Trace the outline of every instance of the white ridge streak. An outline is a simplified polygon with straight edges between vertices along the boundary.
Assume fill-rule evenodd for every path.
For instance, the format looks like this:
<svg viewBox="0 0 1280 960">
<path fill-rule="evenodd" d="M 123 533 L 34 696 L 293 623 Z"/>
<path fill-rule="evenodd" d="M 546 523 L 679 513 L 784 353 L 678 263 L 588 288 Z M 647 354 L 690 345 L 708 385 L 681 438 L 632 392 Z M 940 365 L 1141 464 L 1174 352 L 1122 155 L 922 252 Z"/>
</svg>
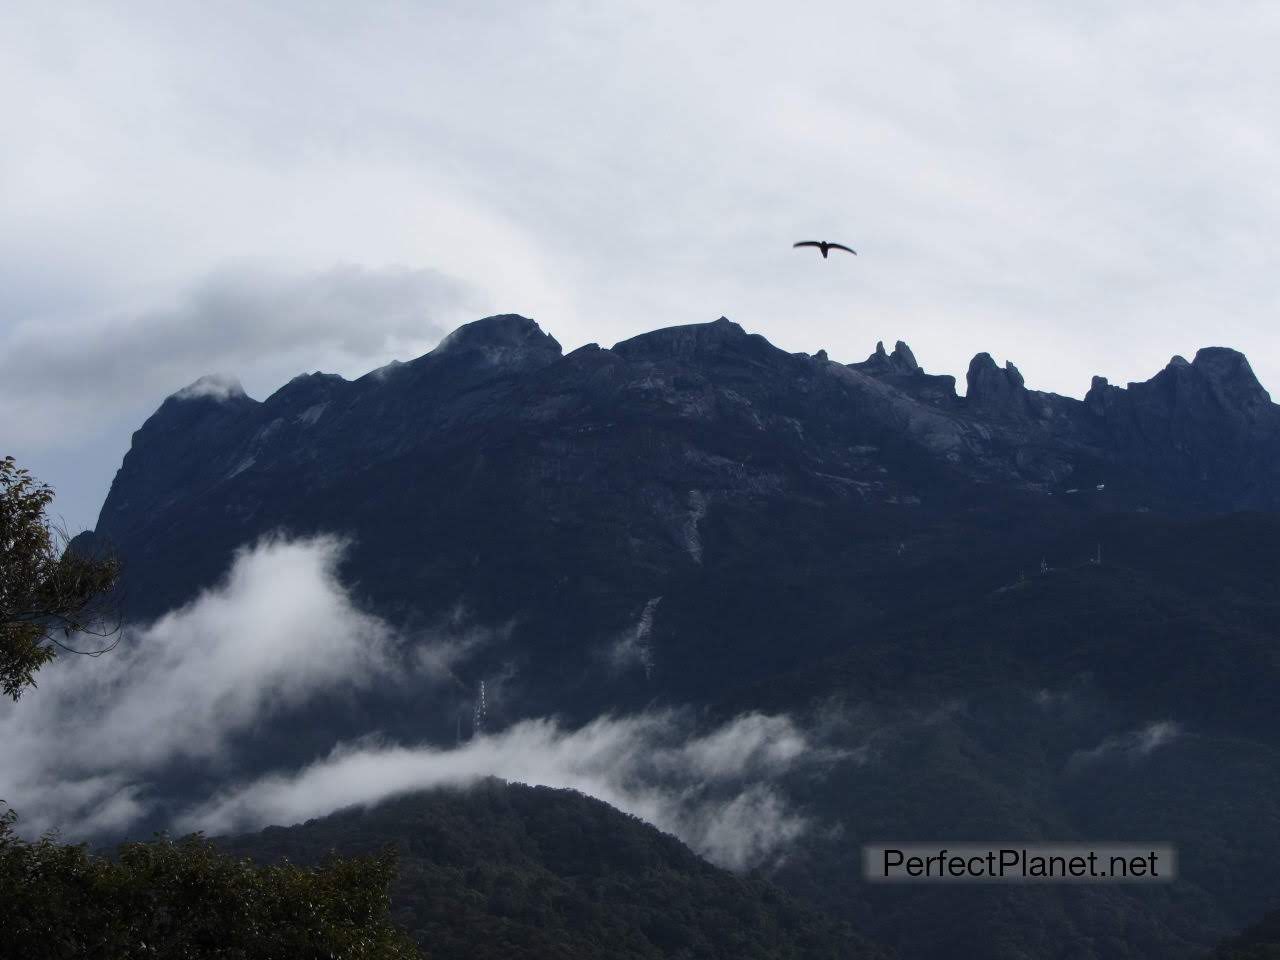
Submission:
<svg viewBox="0 0 1280 960">
<path fill-rule="evenodd" d="M 654 666 L 654 660 L 652 646 L 650 639 L 656 609 L 662 598 L 662 596 L 649 599 L 643 609 L 637 626 L 634 638 L 634 644 L 637 654 L 645 673 L 646 680 L 651 680 Z"/>
</svg>

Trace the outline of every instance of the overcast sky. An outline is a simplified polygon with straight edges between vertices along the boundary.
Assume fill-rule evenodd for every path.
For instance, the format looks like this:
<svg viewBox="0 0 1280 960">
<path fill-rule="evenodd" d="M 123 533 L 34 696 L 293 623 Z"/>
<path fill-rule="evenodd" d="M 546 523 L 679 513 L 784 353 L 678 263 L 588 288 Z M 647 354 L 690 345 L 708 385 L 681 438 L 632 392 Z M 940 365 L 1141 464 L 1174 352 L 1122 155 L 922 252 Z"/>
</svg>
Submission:
<svg viewBox="0 0 1280 960">
<path fill-rule="evenodd" d="M 500 311 L 531 315 L 568 348 L 726 315 L 788 350 L 826 350 L 843 362 L 865 358 L 877 340 L 907 340 L 926 369 L 961 376 L 978 350 L 1016 361 L 1031 386 L 1081 396 L 1094 372 L 1121 383 L 1150 376 L 1172 357 L 1212 343 L 1244 349 L 1266 387 L 1280 390 L 1280 269 L 1280 8 L 1273 4 L 977 2 L 807 4 L 785 11 L 776 3 L 550 2 L 42 3 L 0 6 L 0 443 L 59 489 L 58 506 L 73 525 L 91 525 L 134 428 L 169 394 L 207 372 L 234 374 L 260 399 L 303 369 L 355 374 L 424 352 L 456 324 Z M 861 255 L 824 261 L 789 245 L 808 238 L 846 241 Z"/>
</svg>

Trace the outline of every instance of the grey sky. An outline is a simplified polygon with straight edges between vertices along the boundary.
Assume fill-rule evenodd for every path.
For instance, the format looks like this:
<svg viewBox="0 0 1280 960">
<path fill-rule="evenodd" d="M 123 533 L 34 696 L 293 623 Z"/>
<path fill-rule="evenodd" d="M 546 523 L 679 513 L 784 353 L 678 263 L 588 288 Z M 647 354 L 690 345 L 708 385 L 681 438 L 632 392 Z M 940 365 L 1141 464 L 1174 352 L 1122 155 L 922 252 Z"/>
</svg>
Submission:
<svg viewBox="0 0 1280 960">
<path fill-rule="evenodd" d="M 534 316 L 567 347 L 727 315 L 782 347 L 862 360 L 879 340 L 907 339 L 927 370 L 960 374 L 978 350 L 1017 362 L 1031 386 L 1081 396 L 1094 372 L 1118 382 L 1149 377 L 1173 355 L 1216 343 L 1244 349 L 1267 388 L 1280 390 L 1280 337 L 1273 322 L 1280 293 L 1280 62 L 1280 9 L 1265 3 L 1059 4 L 1017 2 L 811 5 L 785 11 L 774 3 L 180 3 L 4 4 L 0 20 L 0 443 L 60 489 L 59 506 L 74 525 L 91 524 L 132 429 L 168 394 L 207 372 L 234 374 L 259 398 L 298 372 L 320 368 L 350 375 L 427 350 L 447 328 L 492 312 Z M 789 247 L 802 237 L 850 242 L 861 256 L 828 262 Z"/>
</svg>

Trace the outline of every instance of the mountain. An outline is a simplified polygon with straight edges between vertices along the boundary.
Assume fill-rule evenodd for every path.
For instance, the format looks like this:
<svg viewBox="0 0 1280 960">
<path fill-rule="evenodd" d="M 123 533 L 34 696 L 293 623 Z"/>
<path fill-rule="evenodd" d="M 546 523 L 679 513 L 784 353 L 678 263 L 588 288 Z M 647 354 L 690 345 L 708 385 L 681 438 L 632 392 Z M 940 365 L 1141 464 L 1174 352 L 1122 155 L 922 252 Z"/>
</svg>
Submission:
<svg viewBox="0 0 1280 960">
<path fill-rule="evenodd" d="M 800 515 L 816 507 L 856 516 L 883 515 L 901 533 L 966 504 L 1014 498 L 1067 511 L 1086 498 L 1092 510 L 1158 510 L 1175 514 L 1280 508 L 1280 415 L 1240 354 L 1220 348 L 1202 349 L 1191 364 L 1177 357 L 1152 380 L 1122 390 L 1096 378 L 1084 402 L 1027 390 L 1016 367 L 999 368 L 983 353 L 970 364 L 967 396 L 957 397 L 950 378 L 925 375 L 905 346 L 854 365 L 783 352 L 728 321 L 655 331 L 603 350 L 589 345 L 564 357 L 557 342 L 524 317 L 500 316 L 463 326 L 426 357 L 373 372 L 353 382 L 319 373 L 298 377 L 260 403 L 232 383 L 200 381 L 174 395 L 136 432 L 95 530 L 129 556 L 134 577 L 149 587 L 133 601 L 140 616 L 168 609 L 225 570 L 231 549 L 274 527 L 357 530 L 362 538 L 353 565 L 379 575 L 403 558 L 399 576 L 368 576 L 376 600 L 406 602 L 411 587 L 427 587 L 426 603 L 489 590 L 482 578 L 526 576 L 529 552 L 563 544 L 568 564 L 606 563 L 598 588 L 620 579 L 650 583 L 701 566 L 705 552 L 735 545 L 705 543 L 707 515 L 761 508 Z M 512 556 L 485 558 L 482 545 L 503 535 L 513 542 Z M 542 583 L 518 582 L 511 606 L 543 588 Z"/>
<path fill-rule="evenodd" d="M 399 874 L 392 891 L 392 914 L 433 960 L 473 960 L 490 957 L 602 960 L 656 958 L 852 960 L 885 956 L 842 924 L 829 920 L 760 879 L 737 876 L 701 860 L 675 839 L 594 799 L 573 792 L 488 781 L 464 791 L 439 791 L 405 796 L 368 809 L 351 809 L 299 825 L 219 841 L 228 851 L 263 862 L 317 863 L 332 851 L 340 855 L 375 852 L 389 846 L 397 849 Z"/>
<path fill-rule="evenodd" d="M 460 688 L 430 694 L 402 684 L 256 732 L 246 770 L 308 762 L 337 741 L 367 734 L 453 744 L 480 680 L 506 677 L 487 702 L 491 727 L 551 714 L 568 724 L 660 706 L 691 707 L 714 719 L 759 709 L 797 717 L 839 762 L 782 779 L 787 796 L 815 826 L 771 872 L 777 883 L 917 960 L 966 956 L 1194 957 L 1280 901 L 1280 726 L 1270 705 L 1280 676 L 1280 414 L 1239 353 L 1213 346 L 1123 389 L 1096 378 L 1083 401 L 1029 390 L 1015 366 L 977 354 L 960 397 L 951 377 L 926 374 L 905 343 L 852 364 L 782 351 L 723 318 L 567 354 L 530 319 L 501 315 L 461 327 L 430 354 L 350 381 L 318 373 L 297 378 L 260 403 L 227 378 L 201 381 L 167 399 L 137 433 L 85 548 L 111 543 L 125 561 L 127 612 L 143 621 L 182 604 L 225 574 L 235 550 L 271 532 L 336 534 L 351 540 L 339 575 L 363 606 L 397 625 L 445 623 L 459 611 L 501 637 L 454 665 Z M 872 888 L 859 879 L 858 845 L 882 838 L 1169 840 L 1181 847 L 1181 879 L 1164 887 Z M 622 637 L 638 655 L 620 666 L 606 655 Z"/>
</svg>

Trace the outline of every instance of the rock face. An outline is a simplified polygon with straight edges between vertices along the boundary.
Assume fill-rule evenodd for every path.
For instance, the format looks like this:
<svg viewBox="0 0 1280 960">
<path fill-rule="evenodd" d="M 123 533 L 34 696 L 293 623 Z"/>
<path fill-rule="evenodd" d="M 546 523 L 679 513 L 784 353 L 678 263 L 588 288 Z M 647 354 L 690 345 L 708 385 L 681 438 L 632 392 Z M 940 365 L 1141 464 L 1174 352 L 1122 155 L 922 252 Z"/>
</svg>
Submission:
<svg viewBox="0 0 1280 960">
<path fill-rule="evenodd" d="M 1164 370 L 1145 383 L 1132 384 L 1124 391 L 1095 376 L 1085 402 L 1104 432 L 1107 447 L 1124 452 L 1147 475 L 1161 474 L 1180 483 L 1185 502 L 1203 510 L 1230 506 L 1275 509 L 1277 492 L 1276 409 L 1242 354 L 1227 348 L 1215 347 L 1200 349 L 1192 362 L 1175 356 Z"/>
<path fill-rule="evenodd" d="M 488 366 L 522 367 L 539 365 L 559 358 L 562 353 L 559 343 L 552 337 L 542 331 L 536 323 L 517 315 L 499 315 L 463 325 L 444 339 L 431 354 L 438 356 L 450 355 L 454 362 L 462 362 L 462 357 L 470 362 Z"/>
<path fill-rule="evenodd" d="M 898 341 L 892 354 L 887 354 L 882 340 L 876 344 L 876 351 L 865 361 L 859 364 L 852 364 L 854 368 L 873 373 L 909 375 L 923 373 L 909 347 L 903 341 Z"/>
<path fill-rule="evenodd" d="M 1006 362 L 1004 369 L 998 368 L 990 354 L 984 352 L 976 355 L 971 362 L 967 374 L 967 389 L 966 400 L 973 410 L 993 417 L 1030 418 L 1038 415 L 1039 410 L 1025 386 L 1023 376 L 1011 362 Z"/>
</svg>

